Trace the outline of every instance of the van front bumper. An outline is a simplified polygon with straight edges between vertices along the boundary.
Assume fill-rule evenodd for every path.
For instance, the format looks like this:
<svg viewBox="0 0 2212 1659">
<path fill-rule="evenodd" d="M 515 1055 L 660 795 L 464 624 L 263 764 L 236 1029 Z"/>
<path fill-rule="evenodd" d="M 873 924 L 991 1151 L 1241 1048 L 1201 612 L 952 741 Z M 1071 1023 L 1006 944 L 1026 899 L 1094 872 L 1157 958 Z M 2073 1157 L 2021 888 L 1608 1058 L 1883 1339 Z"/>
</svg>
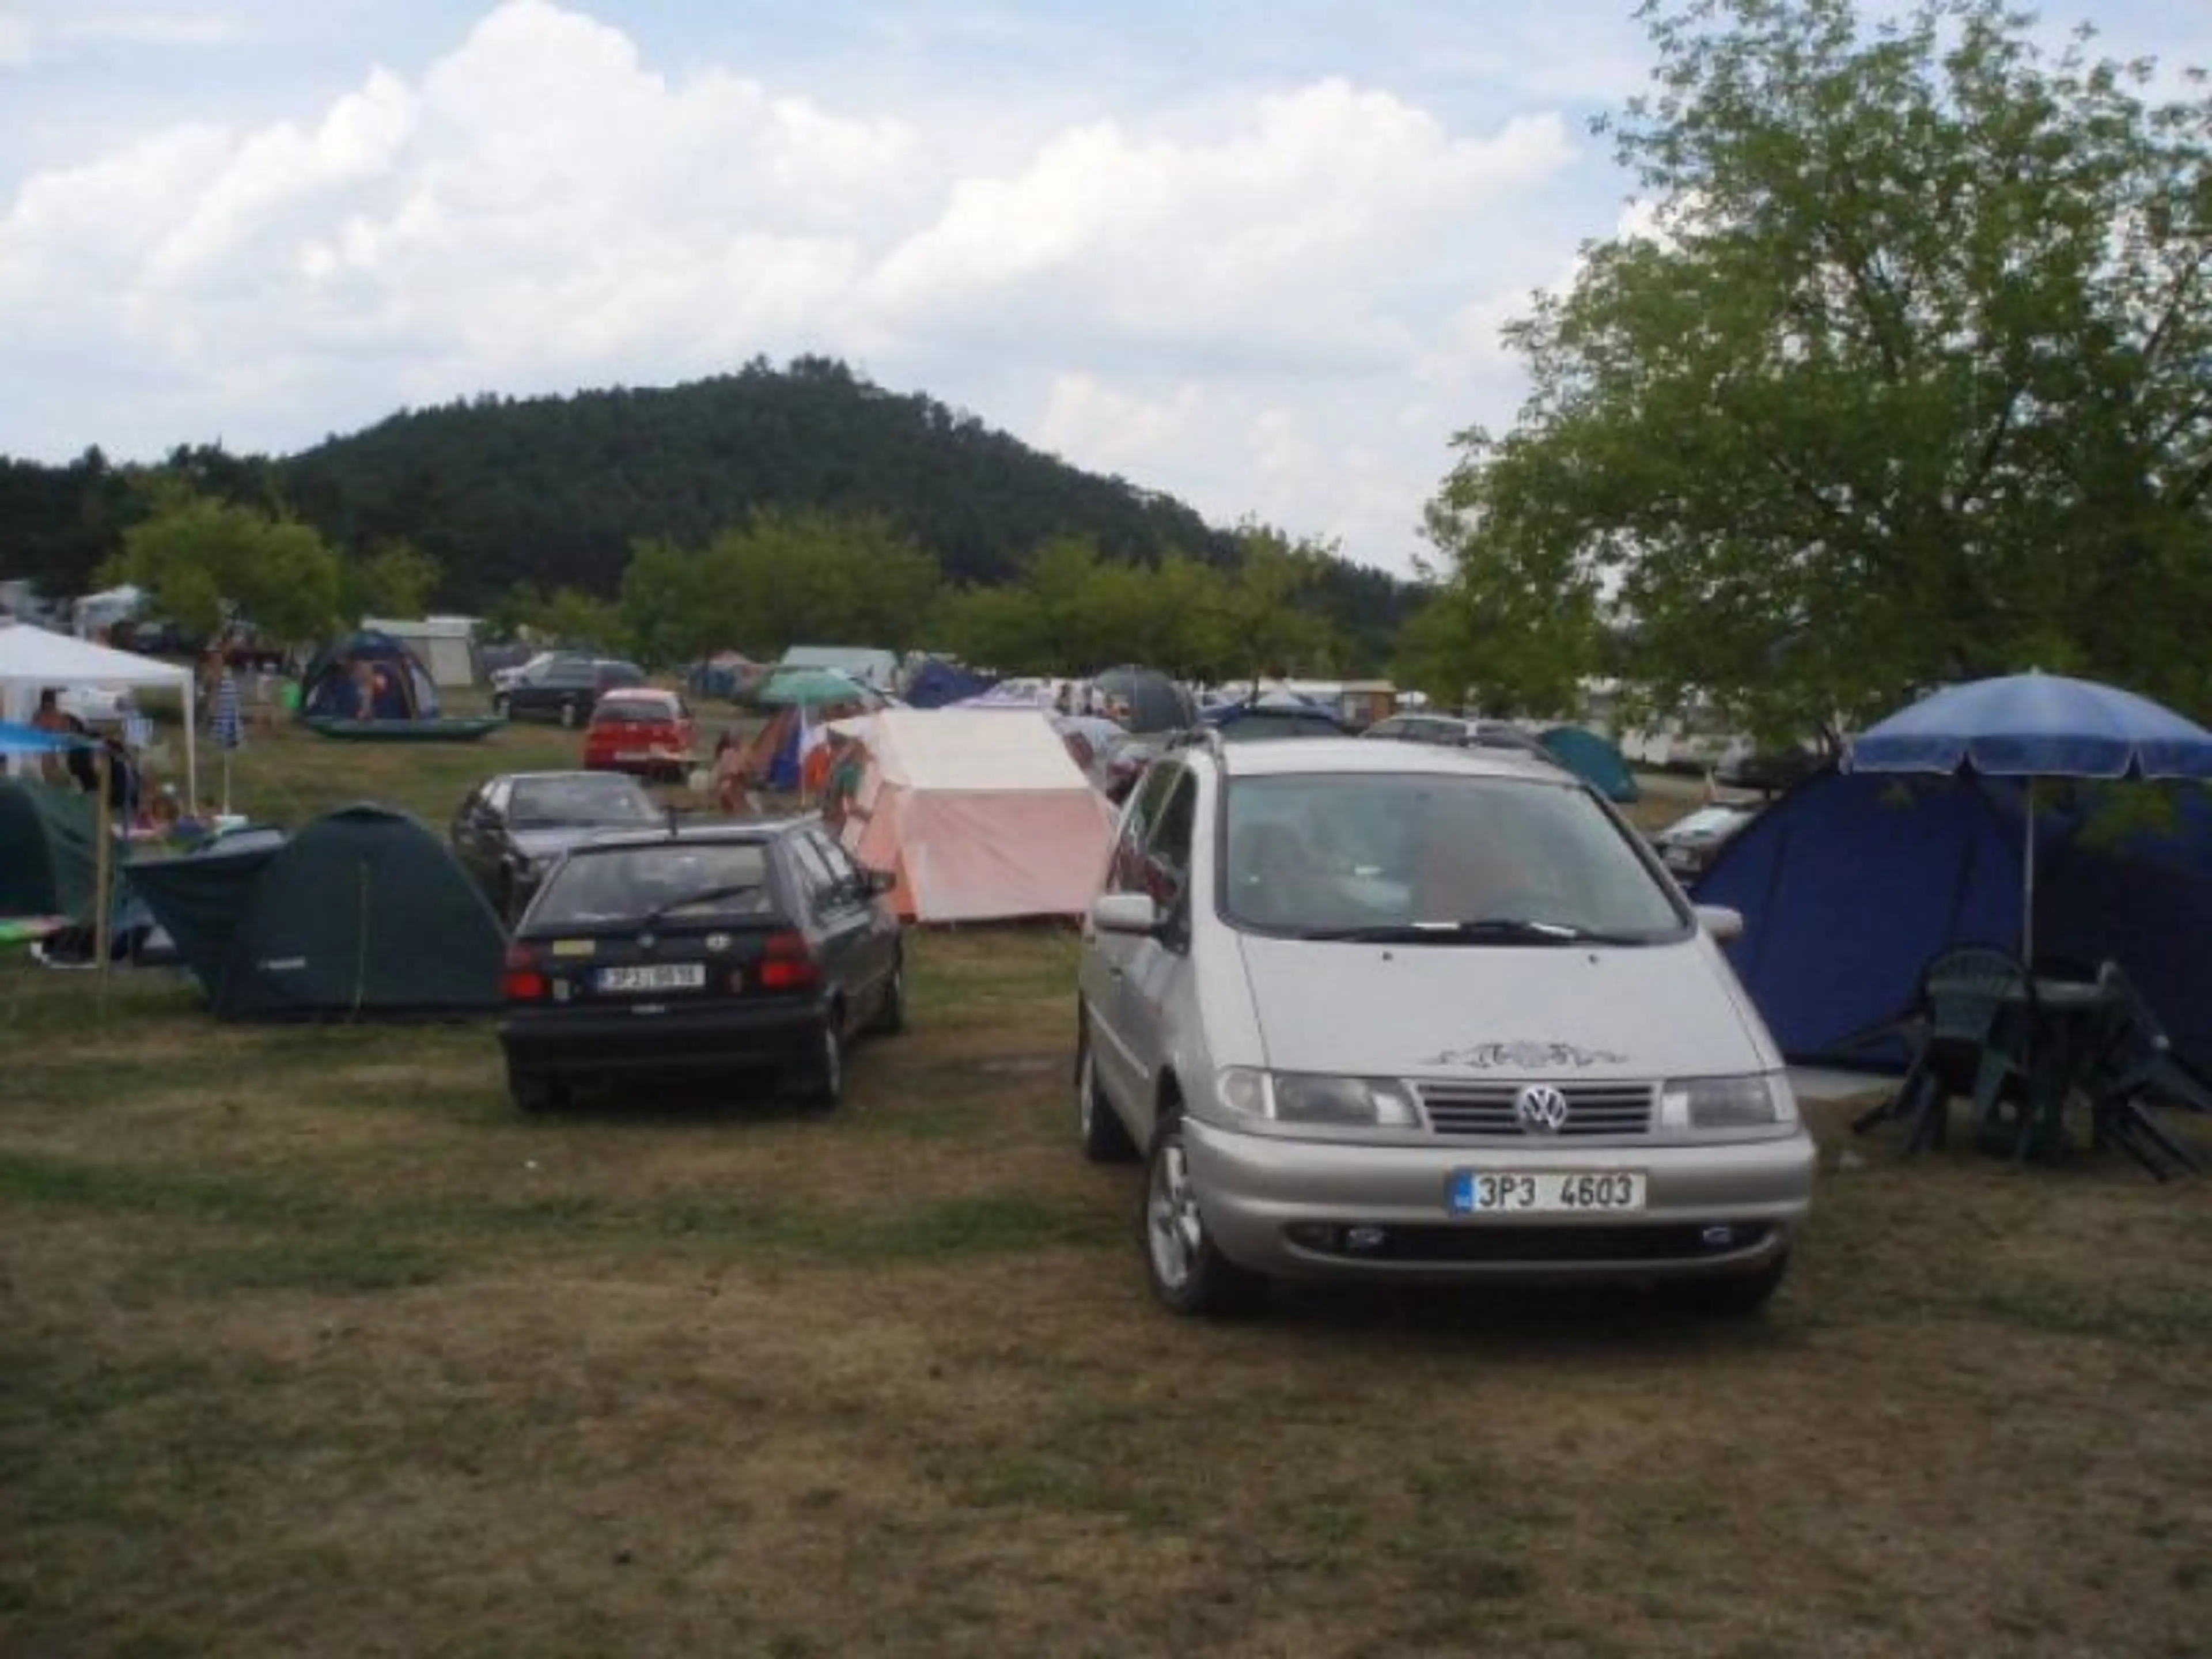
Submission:
<svg viewBox="0 0 2212 1659">
<path fill-rule="evenodd" d="M 1808 1214 L 1818 1152 L 1806 1132 L 1757 1141 L 1561 1147 L 1466 1141 L 1416 1145 L 1357 1145 L 1246 1133 L 1186 1118 L 1183 1139 L 1203 1222 L 1215 1246 L 1233 1261 L 1251 1270 L 1290 1279 L 1380 1278 L 1527 1280 L 1646 1279 L 1758 1272 L 1786 1251 Z M 1454 1172 L 1471 1169 L 1498 1172 L 1641 1172 L 1645 1179 L 1645 1207 L 1632 1212 L 1454 1216 L 1447 1203 Z"/>
</svg>

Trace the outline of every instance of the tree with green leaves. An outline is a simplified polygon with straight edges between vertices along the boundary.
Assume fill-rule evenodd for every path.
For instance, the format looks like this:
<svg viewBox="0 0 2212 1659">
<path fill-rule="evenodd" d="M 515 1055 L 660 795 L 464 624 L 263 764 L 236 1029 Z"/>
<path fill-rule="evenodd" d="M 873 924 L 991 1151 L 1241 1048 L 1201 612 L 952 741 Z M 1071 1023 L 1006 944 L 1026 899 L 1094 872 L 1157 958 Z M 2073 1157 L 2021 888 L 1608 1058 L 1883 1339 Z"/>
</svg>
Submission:
<svg viewBox="0 0 2212 1659">
<path fill-rule="evenodd" d="M 123 553 L 106 573 L 110 580 L 137 586 L 147 592 L 154 610 L 190 632 L 213 637 L 234 620 L 245 619 L 265 636 L 294 644 L 325 637 L 341 620 L 341 571 L 338 558 L 313 528 L 294 520 L 192 494 L 179 480 L 156 478 L 148 483 L 149 512 L 125 532 Z"/>
<path fill-rule="evenodd" d="M 1902 20 L 1871 22 L 1848 0 L 1653 0 L 1642 9 L 1660 55 L 1655 88 L 1607 125 L 1649 203 L 1648 223 L 1586 250 L 1575 278 L 1507 331 L 1530 372 L 1529 398 L 1509 432 L 1468 431 L 1431 520 L 1469 622 L 1515 692 L 1534 693 L 1567 658 L 1589 672 L 1608 623 L 1653 703 L 1677 708 L 1701 688 L 1763 734 L 1878 718 L 1928 684 L 2039 665 L 2112 678 L 2197 712 L 2212 712 L 2212 669 L 2195 635 L 2212 598 L 2212 100 L 2194 73 L 2178 98 L 2157 94 L 2155 66 L 2094 58 L 2086 30 L 2053 53 L 2002 0 L 1924 0 Z M 1559 614 L 1571 625 L 1527 662 L 1512 659 L 1511 637 Z"/>
<path fill-rule="evenodd" d="M 347 618 L 356 621 L 364 617 L 415 618 L 425 615 L 440 581 L 441 569 L 436 561 L 401 538 L 382 540 L 364 555 L 346 562 L 341 576 L 342 607 Z"/>
</svg>

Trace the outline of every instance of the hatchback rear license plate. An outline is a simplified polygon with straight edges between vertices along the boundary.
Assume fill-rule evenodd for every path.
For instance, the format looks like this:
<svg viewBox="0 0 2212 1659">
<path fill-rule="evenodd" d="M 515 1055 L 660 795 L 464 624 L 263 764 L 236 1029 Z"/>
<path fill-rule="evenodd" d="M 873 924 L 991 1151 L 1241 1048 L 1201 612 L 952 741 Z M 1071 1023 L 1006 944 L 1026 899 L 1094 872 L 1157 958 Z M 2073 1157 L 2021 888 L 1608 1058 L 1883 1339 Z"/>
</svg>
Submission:
<svg viewBox="0 0 2212 1659">
<path fill-rule="evenodd" d="M 697 963 L 605 968 L 600 970 L 595 981 L 601 991 L 625 993 L 648 992 L 702 988 L 705 982 L 705 968 Z"/>
<path fill-rule="evenodd" d="M 1448 1208 L 1450 1214 L 1627 1212 L 1640 1212 L 1645 1208 L 1646 1177 L 1642 1171 L 1487 1171 L 1465 1169 L 1454 1171 L 1448 1187 Z"/>
</svg>

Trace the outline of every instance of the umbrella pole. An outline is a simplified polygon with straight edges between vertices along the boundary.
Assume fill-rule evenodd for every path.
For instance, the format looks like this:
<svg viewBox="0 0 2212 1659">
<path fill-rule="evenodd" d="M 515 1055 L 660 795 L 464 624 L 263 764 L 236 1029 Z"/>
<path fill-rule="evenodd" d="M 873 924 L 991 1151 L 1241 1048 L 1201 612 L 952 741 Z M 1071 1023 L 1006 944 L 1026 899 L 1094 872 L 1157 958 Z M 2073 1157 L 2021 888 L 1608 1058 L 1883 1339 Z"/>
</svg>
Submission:
<svg viewBox="0 0 2212 1659">
<path fill-rule="evenodd" d="M 2033 951 L 2035 875 L 2037 831 L 2037 781 L 2032 777 L 2026 781 L 2024 817 L 2025 845 L 2021 954 L 2023 964 L 2033 973 Z"/>
</svg>

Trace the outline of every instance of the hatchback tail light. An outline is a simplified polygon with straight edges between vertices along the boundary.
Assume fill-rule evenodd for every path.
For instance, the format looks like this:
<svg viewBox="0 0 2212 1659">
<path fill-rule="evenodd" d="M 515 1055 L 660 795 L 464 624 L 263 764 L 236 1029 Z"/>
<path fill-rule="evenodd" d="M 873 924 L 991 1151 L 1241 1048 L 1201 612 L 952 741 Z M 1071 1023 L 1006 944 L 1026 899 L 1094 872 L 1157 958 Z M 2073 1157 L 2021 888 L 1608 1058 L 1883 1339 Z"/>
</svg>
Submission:
<svg viewBox="0 0 2212 1659">
<path fill-rule="evenodd" d="M 794 930 L 772 933 L 764 943 L 762 961 L 756 978 L 763 990 L 784 991 L 810 989 L 820 984 L 820 970 L 805 936 Z"/>
<path fill-rule="evenodd" d="M 502 976 L 502 995 L 508 1001 L 528 1001 L 542 1000 L 549 994 L 550 985 L 533 953 L 521 943 L 510 945 L 505 956 Z"/>
</svg>

